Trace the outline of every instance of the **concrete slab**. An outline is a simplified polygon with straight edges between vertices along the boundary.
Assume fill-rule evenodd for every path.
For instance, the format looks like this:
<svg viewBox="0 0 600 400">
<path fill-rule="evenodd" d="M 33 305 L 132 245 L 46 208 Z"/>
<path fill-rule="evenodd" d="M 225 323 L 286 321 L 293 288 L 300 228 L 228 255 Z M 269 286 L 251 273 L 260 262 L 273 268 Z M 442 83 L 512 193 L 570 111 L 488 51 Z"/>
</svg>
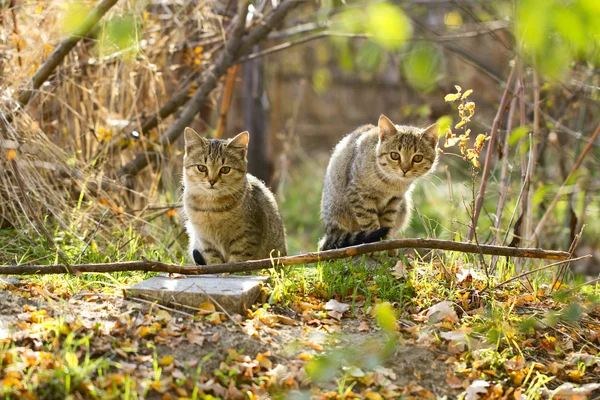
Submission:
<svg viewBox="0 0 600 400">
<path fill-rule="evenodd" d="M 245 310 L 250 307 L 257 299 L 260 289 L 260 283 L 267 281 L 268 277 L 250 276 L 231 276 L 213 275 L 187 276 L 183 278 L 170 278 L 166 275 L 161 275 L 138 283 L 124 290 L 125 297 L 132 298 L 138 298 L 150 301 L 155 301 L 166 306 L 177 308 L 191 312 L 201 304 L 208 301 L 221 305 L 228 313 L 246 315 Z M 219 307 L 215 304 L 220 312 Z"/>
</svg>

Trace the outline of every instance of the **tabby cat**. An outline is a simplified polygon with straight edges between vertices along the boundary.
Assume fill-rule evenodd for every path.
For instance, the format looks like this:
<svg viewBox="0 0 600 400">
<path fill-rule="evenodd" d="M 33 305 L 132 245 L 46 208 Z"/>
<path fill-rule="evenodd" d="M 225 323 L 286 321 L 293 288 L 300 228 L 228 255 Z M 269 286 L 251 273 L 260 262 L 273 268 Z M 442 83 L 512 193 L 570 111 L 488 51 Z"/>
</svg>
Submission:
<svg viewBox="0 0 600 400">
<path fill-rule="evenodd" d="M 370 125 L 364 125 L 343 138 L 336 146 L 330 160 L 326 171 L 321 206 L 321 216 L 325 229 L 325 235 L 320 242 L 321 250 L 345 247 L 363 243 L 373 242 L 402 233 L 410 221 L 412 210 L 411 196 L 415 181 L 433 171 L 437 163 L 437 128 L 435 124 L 425 129 L 408 126 L 395 125 L 385 116 L 381 114 L 377 127 Z"/>
<path fill-rule="evenodd" d="M 186 227 L 189 238 L 189 251 L 196 264 L 200 265 L 268 258 L 287 255 L 285 229 L 274 196 L 262 182 L 247 172 L 247 151 L 249 139 L 249 132 L 243 132 L 230 140 L 206 139 L 190 128 L 186 128 L 184 133 L 185 139 L 185 148 L 183 176 L 184 193 L 183 198 L 183 208 L 187 218 Z"/>
</svg>

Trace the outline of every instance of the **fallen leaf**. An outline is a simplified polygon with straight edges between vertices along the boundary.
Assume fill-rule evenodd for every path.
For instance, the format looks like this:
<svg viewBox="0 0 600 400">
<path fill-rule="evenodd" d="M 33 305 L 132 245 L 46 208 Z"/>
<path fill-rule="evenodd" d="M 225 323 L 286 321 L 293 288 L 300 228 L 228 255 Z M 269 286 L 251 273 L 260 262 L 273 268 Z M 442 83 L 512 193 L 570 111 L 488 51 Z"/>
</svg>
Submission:
<svg viewBox="0 0 600 400">
<path fill-rule="evenodd" d="M 205 338 L 204 336 L 196 332 L 186 332 L 186 337 L 189 343 L 191 344 L 195 344 L 201 346 L 203 345 Z"/>
<path fill-rule="evenodd" d="M 459 267 L 458 273 L 456 274 L 457 282 L 461 283 L 467 281 L 465 282 L 476 281 L 484 281 L 486 278 L 485 274 L 473 268 L 465 267 Z"/>
<path fill-rule="evenodd" d="M 311 341 L 305 340 L 301 343 L 317 351 L 323 351 L 324 347 L 321 345 L 313 342 Z"/>
<path fill-rule="evenodd" d="M 198 314 L 203 315 L 207 315 L 216 312 L 216 308 L 215 305 L 210 302 L 204 302 L 199 305 L 198 308 L 199 309 Z"/>
<path fill-rule="evenodd" d="M 453 389 L 457 389 L 462 388 L 462 384 L 461 380 L 457 377 L 450 371 L 448 371 L 448 373 L 446 377 L 446 383 Z"/>
<path fill-rule="evenodd" d="M 168 311 L 161 309 L 156 313 L 155 319 L 156 318 L 157 321 L 162 321 L 167 322 L 171 320 L 172 318 L 172 317 Z"/>
<path fill-rule="evenodd" d="M 399 279 L 405 278 L 408 274 L 408 271 L 404 262 L 405 261 L 399 260 L 394 267 L 392 271 L 391 275 Z"/>
<path fill-rule="evenodd" d="M 476 380 L 462 393 L 465 395 L 464 400 L 477 400 L 481 397 L 479 396 L 487 393 L 487 388 L 491 385 L 487 382 L 482 380 Z"/>
<path fill-rule="evenodd" d="M 452 306 L 453 306 L 453 303 L 449 301 L 443 301 L 429 308 L 426 314 L 427 317 L 431 323 L 436 323 L 441 322 L 447 319 L 453 322 L 458 322 L 458 317 Z"/>
<path fill-rule="evenodd" d="M 213 313 L 209 315 L 206 319 L 208 322 L 214 325 L 217 325 L 222 323 L 221 317 L 219 313 L 213 312 Z"/>
<path fill-rule="evenodd" d="M 273 366 L 273 365 L 269 358 L 268 357 L 270 356 L 270 352 L 265 352 L 267 353 L 258 353 L 256 357 L 256 361 L 258 362 L 261 367 L 267 370 L 271 370 Z"/>
<path fill-rule="evenodd" d="M 571 383 L 564 383 L 555 389 L 551 398 L 557 400 L 574 400 L 585 399 L 594 391 L 600 388 L 600 383 L 591 383 L 583 385 L 577 387 Z"/>
<path fill-rule="evenodd" d="M 350 305 L 338 302 L 337 300 L 333 299 L 331 299 L 326 303 L 324 308 L 327 310 L 335 311 L 343 314 L 346 311 L 350 308 Z"/>
<path fill-rule="evenodd" d="M 358 331 L 362 332 L 369 331 L 370 329 L 368 323 L 366 321 L 362 321 L 358 328 Z"/>
<path fill-rule="evenodd" d="M 289 317 L 280 315 L 278 315 L 276 316 L 279 323 L 290 326 L 295 326 L 299 324 L 298 321 L 295 320 Z"/>
<path fill-rule="evenodd" d="M 172 356 L 166 356 L 162 357 L 159 361 L 159 364 L 163 366 L 168 366 L 172 364 L 174 360 L 174 356 L 170 355 Z"/>
</svg>

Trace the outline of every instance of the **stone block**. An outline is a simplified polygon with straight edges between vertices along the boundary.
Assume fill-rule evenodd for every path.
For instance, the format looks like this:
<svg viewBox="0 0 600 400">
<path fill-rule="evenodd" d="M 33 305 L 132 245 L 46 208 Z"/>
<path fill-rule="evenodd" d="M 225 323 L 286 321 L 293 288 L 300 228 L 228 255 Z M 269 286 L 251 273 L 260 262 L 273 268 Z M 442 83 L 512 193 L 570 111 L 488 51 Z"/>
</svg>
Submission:
<svg viewBox="0 0 600 400">
<path fill-rule="evenodd" d="M 231 276 L 211 275 L 187 276 L 183 278 L 171 278 L 166 275 L 161 275 L 138 283 L 124 290 L 125 298 L 138 298 L 150 301 L 155 301 L 160 304 L 194 313 L 194 309 L 206 301 L 216 303 L 217 311 L 222 311 L 219 306 L 223 307 L 228 313 L 245 315 L 245 310 L 250 307 L 257 299 L 260 289 L 260 283 L 265 282 L 269 278 L 257 276 Z"/>
</svg>

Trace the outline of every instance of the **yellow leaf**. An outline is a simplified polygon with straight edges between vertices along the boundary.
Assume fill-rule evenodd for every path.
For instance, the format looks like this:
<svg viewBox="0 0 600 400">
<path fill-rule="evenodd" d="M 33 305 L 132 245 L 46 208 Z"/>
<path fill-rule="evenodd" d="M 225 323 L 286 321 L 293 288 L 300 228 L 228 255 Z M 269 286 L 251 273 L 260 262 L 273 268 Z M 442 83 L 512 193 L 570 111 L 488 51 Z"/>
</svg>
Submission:
<svg viewBox="0 0 600 400">
<path fill-rule="evenodd" d="M 144 337 L 151 333 L 150 329 L 146 326 L 141 326 L 137 333 L 138 336 L 143 338 Z"/>
<path fill-rule="evenodd" d="M 462 96 L 461 99 L 466 99 L 471 93 L 472 95 L 473 90 L 471 89 L 469 89 L 465 91 Z M 473 105 L 475 104 L 471 102 Z"/>
<path fill-rule="evenodd" d="M 71 352 L 67 352 L 65 355 L 65 359 L 69 368 L 74 369 L 78 367 L 78 359 L 75 353 Z"/>
<path fill-rule="evenodd" d="M 35 323 L 41 323 L 43 320 L 48 318 L 46 310 L 41 310 L 37 311 L 31 312 L 31 321 Z"/>
<path fill-rule="evenodd" d="M 272 364 L 268 357 L 271 354 L 268 352 L 266 353 L 258 353 L 256 359 L 261 367 L 267 370 L 271 370 L 273 365 Z"/>
<path fill-rule="evenodd" d="M 365 394 L 364 398 L 370 400 L 383 400 L 383 398 L 379 393 L 375 392 L 370 392 Z"/>
<path fill-rule="evenodd" d="M 221 324 L 222 322 L 221 318 L 219 313 L 213 312 L 208 318 L 207 316 L 207 321 L 212 324 L 215 325 Z"/>
<path fill-rule="evenodd" d="M 462 23 L 463 22 L 462 17 L 459 13 L 455 11 L 451 11 L 444 16 L 444 21 L 446 26 L 451 29 L 455 29 L 459 27 Z"/>
<path fill-rule="evenodd" d="M 311 354 L 307 353 L 300 353 L 297 358 L 300 360 L 306 361 L 310 361 L 312 358 Z"/>
<path fill-rule="evenodd" d="M 165 310 L 160 309 L 156 314 L 156 320 L 161 321 L 169 322 L 172 318 L 172 316 Z"/>
<path fill-rule="evenodd" d="M 447 94 L 444 98 L 445 102 L 452 102 L 458 99 L 460 95 L 458 94 Z"/>
<path fill-rule="evenodd" d="M 15 160 L 17 155 L 17 153 L 15 149 L 8 149 L 6 152 L 6 159 L 10 161 Z"/>
<path fill-rule="evenodd" d="M 456 88 L 456 89 L 459 94 L 462 90 L 462 88 L 460 86 L 456 85 L 453 86 Z"/>
<path fill-rule="evenodd" d="M 317 351 L 323 351 L 324 349 L 322 345 L 318 344 L 308 340 L 305 340 L 301 343 Z"/>
<path fill-rule="evenodd" d="M 579 370 L 572 370 L 574 371 L 569 371 L 567 375 L 568 375 L 570 379 L 577 381 L 581 380 L 585 373 L 583 371 Z"/>
<path fill-rule="evenodd" d="M 204 302 L 198 306 L 200 315 L 207 315 L 216 312 L 216 309 L 215 305 L 210 302 Z"/>
<path fill-rule="evenodd" d="M 172 356 L 167 356 L 163 357 L 159 360 L 159 364 L 163 366 L 168 366 L 172 364 L 174 360 L 174 356 L 170 355 Z"/>
</svg>

